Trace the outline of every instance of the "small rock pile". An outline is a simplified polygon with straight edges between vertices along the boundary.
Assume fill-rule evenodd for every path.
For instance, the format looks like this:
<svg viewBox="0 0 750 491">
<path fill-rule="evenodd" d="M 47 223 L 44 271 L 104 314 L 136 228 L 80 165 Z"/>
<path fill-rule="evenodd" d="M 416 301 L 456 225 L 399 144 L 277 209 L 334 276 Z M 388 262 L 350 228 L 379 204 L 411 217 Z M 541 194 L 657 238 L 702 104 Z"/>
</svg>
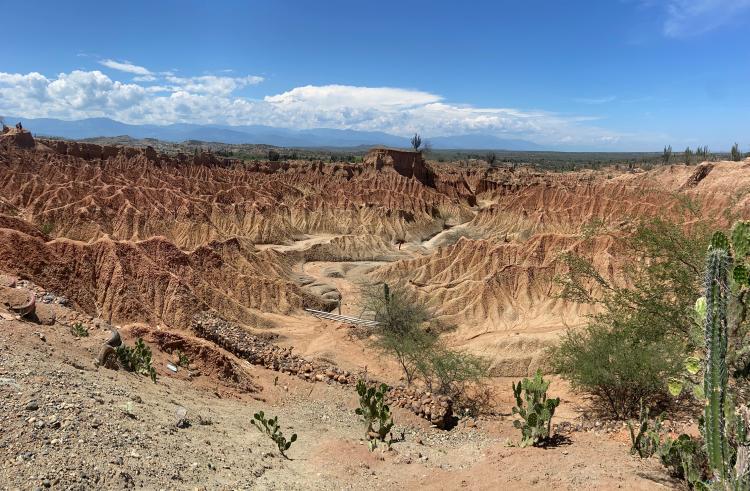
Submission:
<svg viewBox="0 0 750 491">
<path fill-rule="evenodd" d="M 452 399 L 448 396 L 433 394 L 429 392 L 425 392 L 414 388 L 399 386 L 391 389 L 386 397 L 388 404 L 408 409 L 439 427 L 444 428 L 452 417 Z"/>
<path fill-rule="evenodd" d="M 314 361 L 310 361 L 292 353 L 292 348 L 283 348 L 257 336 L 252 335 L 237 325 L 226 321 L 208 312 L 201 312 L 193 317 L 191 328 L 199 337 L 210 341 L 255 365 L 259 365 L 271 370 L 290 374 L 311 382 L 325 382 L 346 385 L 355 384 L 359 378 L 363 378 L 365 374 L 354 374 L 331 365 Z M 395 387 L 390 390 L 386 397 L 388 404 L 408 409 L 426 419 L 439 428 L 445 428 L 450 426 L 453 414 L 451 397 L 439 396 L 413 388 Z"/>
</svg>

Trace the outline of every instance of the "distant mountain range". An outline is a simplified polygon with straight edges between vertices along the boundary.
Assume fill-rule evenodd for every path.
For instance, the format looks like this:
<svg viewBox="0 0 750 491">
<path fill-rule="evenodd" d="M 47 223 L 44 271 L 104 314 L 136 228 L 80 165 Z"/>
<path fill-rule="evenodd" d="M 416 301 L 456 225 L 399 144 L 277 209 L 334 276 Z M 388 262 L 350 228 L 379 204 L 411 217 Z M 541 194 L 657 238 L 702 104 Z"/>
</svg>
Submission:
<svg viewBox="0 0 750 491">
<path fill-rule="evenodd" d="M 173 142 L 192 140 L 233 144 L 265 144 L 283 147 L 314 148 L 319 147 L 352 147 L 382 145 L 392 147 L 409 147 L 409 138 L 381 132 L 346 130 L 324 128 L 299 130 L 257 125 L 234 126 L 224 125 L 173 124 L 167 125 L 135 125 L 123 123 L 107 118 L 91 118 L 71 121 L 49 118 L 27 118 L 6 116 L 6 124 L 14 125 L 18 120 L 35 135 L 79 139 L 101 137 L 128 136 L 139 139 L 150 138 Z M 423 140 L 436 149 L 542 150 L 539 145 L 525 140 L 505 139 L 483 134 L 429 137 L 423 134 Z"/>
</svg>

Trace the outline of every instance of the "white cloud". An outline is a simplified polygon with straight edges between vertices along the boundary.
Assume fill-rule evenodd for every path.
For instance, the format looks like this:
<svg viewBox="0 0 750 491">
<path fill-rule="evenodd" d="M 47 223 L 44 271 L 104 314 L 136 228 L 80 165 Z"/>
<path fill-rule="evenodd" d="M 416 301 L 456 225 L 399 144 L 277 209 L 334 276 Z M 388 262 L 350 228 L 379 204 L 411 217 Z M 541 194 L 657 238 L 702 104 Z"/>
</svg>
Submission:
<svg viewBox="0 0 750 491">
<path fill-rule="evenodd" d="M 704 33 L 729 24 L 739 21 L 739 15 L 744 14 L 750 7 L 750 0 L 668 0 L 666 7 L 667 17 L 663 26 L 664 34 L 669 37 L 682 38 Z"/>
<path fill-rule="evenodd" d="M 288 106 L 314 104 L 318 107 L 332 108 L 337 107 L 360 108 L 377 106 L 386 107 L 395 107 L 414 106 L 441 101 L 441 97 L 425 92 L 405 89 L 384 87 L 373 88 L 338 85 L 316 86 L 309 86 L 298 87 L 278 95 L 268 96 L 264 98 L 266 102 Z"/>
<path fill-rule="evenodd" d="M 170 74 L 165 77 L 166 81 L 174 84 L 177 89 L 195 93 L 207 93 L 228 95 L 237 90 L 244 87 L 261 83 L 264 79 L 259 76 L 231 77 L 209 75 L 193 77 L 178 77 Z"/>
<path fill-rule="evenodd" d="M 152 75 L 151 71 L 144 67 L 136 65 L 126 61 L 124 62 L 119 62 L 109 59 L 105 59 L 98 62 L 102 65 L 112 69 L 124 72 L 143 76 L 147 76 Z"/>
<path fill-rule="evenodd" d="M 377 131 L 406 135 L 416 131 L 430 136 L 454 135 L 478 132 L 504 137 L 523 138 L 546 144 L 569 143 L 593 145 L 617 141 L 622 135 L 589 125 L 590 117 L 567 117 L 542 111 L 527 111 L 510 108 L 478 107 L 447 102 L 441 96 L 418 90 L 387 87 L 363 87 L 336 85 L 297 87 L 282 93 L 269 95 L 259 100 L 240 96 L 236 92 L 246 86 L 258 83 L 263 79 L 255 76 L 239 77 L 225 77 L 209 75 L 194 77 L 152 74 L 157 83 L 145 78 L 131 82 L 118 81 L 99 71 L 76 71 L 50 77 L 34 72 L 26 74 L 0 73 L 0 113 L 29 117 L 55 117 L 65 119 L 75 119 L 87 117 L 107 117 L 134 124 L 165 124 L 181 122 L 227 124 L 231 125 L 256 124 L 302 129 L 323 127 Z"/>
</svg>

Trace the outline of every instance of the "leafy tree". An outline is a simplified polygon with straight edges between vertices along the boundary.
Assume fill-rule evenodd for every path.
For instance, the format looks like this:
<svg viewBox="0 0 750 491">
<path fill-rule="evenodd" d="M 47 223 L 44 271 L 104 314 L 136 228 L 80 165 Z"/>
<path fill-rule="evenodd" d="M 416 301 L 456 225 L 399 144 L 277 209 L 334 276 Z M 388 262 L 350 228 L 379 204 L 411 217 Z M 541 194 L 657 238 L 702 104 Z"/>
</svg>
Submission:
<svg viewBox="0 0 750 491">
<path fill-rule="evenodd" d="M 485 159 L 488 164 L 488 165 L 493 166 L 496 160 L 496 154 L 493 152 L 488 152 L 485 157 Z"/>
<path fill-rule="evenodd" d="M 692 151 L 689 146 L 685 148 L 684 154 L 685 165 L 690 165 L 693 152 Z"/>
<path fill-rule="evenodd" d="M 269 149 L 267 156 L 268 156 L 268 160 L 273 162 L 281 160 L 280 159 L 280 155 L 278 151 L 271 149 L 270 151 Z"/>
</svg>

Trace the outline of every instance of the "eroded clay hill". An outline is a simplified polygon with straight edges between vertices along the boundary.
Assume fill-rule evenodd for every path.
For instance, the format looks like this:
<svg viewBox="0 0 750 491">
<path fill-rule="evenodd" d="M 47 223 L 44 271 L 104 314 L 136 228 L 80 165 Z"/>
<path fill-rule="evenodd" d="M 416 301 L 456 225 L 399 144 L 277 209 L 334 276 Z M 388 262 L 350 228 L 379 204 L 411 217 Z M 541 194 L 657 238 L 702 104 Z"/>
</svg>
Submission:
<svg viewBox="0 0 750 491">
<path fill-rule="evenodd" d="M 207 311 L 251 329 L 279 326 L 279 316 L 302 316 L 302 308 L 334 309 L 348 287 L 356 297 L 356 281 L 401 281 L 435 310 L 442 320 L 458 328 L 447 336 L 453 344 L 493 357 L 495 374 L 517 376 L 544 365 L 544 350 L 566 326 L 579 325 L 590 310 L 558 300 L 555 277 L 565 272 L 559 255 L 572 251 L 590 258 L 606 277 L 617 277 L 621 269 L 615 238 L 630 231 L 637 218 L 666 214 L 687 222 L 701 216 L 724 220 L 727 209 L 740 216 L 749 216 L 750 163 L 719 162 L 689 167 L 675 164 L 647 172 L 592 171 L 557 173 L 425 163 L 419 154 L 382 149 L 372 151 L 361 165 L 295 161 L 244 163 L 207 154 L 167 156 L 144 150 L 42 140 L 29 149 L 8 142 L 0 146 L 0 269 L 66 295 L 80 310 L 115 323 L 141 323 L 185 330 L 197 313 Z M 305 263 L 319 264 L 311 271 L 330 270 L 334 263 L 347 263 L 330 275 L 337 280 L 309 276 Z M 685 212 L 687 201 L 701 204 L 697 216 Z"/>
</svg>

